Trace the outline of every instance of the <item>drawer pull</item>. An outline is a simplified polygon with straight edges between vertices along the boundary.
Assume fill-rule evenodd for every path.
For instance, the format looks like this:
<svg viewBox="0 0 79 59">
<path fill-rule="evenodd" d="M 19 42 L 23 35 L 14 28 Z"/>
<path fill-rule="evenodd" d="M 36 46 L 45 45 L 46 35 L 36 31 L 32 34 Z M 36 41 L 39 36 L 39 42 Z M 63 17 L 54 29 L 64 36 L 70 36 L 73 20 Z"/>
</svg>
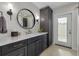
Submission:
<svg viewBox="0 0 79 59">
<path fill-rule="evenodd" d="M 22 44 L 18 44 L 18 45 L 13 46 L 15 47 L 19 47 L 24 45 Z"/>
<path fill-rule="evenodd" d="M 15 55 L 17 56 L 23 56 L 25 54 L 21 53 L 19 54 Z"/>
</svg>

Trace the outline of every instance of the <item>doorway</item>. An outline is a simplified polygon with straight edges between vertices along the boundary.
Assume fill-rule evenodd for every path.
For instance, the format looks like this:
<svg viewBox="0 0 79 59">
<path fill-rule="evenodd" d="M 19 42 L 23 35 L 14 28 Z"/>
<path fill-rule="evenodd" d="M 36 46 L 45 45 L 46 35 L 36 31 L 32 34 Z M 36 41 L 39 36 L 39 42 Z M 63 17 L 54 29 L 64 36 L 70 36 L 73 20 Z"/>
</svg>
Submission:
<svg viewBox="0 0 79 59">
<path fill-rule="evenodd" d="M 61 15 L 60 14 L 57 18 L 57 22 L 58 26 L 57 24 L 58 31 L 57 29 L 58 37 L 57 35 L 58 39 L 56 40 L 56 44 L 68 47 L 71 47 L 72 45 L 72 14 L 70 12 L 69 14 Z"/>
</svg>

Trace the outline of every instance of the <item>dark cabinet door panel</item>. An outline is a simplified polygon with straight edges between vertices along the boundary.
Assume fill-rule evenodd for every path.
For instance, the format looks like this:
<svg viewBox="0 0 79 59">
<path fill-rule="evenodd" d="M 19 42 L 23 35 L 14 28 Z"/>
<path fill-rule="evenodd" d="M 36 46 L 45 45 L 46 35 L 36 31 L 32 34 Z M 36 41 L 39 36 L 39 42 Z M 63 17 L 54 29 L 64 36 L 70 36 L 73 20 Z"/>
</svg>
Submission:
<svg viewBox="0 0 79 59">
<path fill-rule="evenodd" d="M 17 50 L 16 50 L 10 53 L 6 54 L 6 56 L 24 56 L 24 48 L 22 48 Z"/>
<path fill-rule="evenodd" d="M 28 54 L 27 49 L 27 45 L 25 48 L 25 56 L 29 55 Z"/>
<path fill-rule="evenodd" d="M 27 52 L 28 56 L 35 56 L 35 42 L 33 43 L 28 45 L 27 48 Z"/>
<path fill-rule="evenodd" d="M 42 47 L 41 42 L 41 40 L 40 40 L 36 41 L 35 45 L 36 43 L 35 48 L 35 55 L 37 55 L 37 56 L 41 53 L 42 49 L 41 45 Z"/>
<path fill-rule="evenodd" d="M 1 47 L 0 49 L 0 57 L 1 55 Z"/>
</svg>

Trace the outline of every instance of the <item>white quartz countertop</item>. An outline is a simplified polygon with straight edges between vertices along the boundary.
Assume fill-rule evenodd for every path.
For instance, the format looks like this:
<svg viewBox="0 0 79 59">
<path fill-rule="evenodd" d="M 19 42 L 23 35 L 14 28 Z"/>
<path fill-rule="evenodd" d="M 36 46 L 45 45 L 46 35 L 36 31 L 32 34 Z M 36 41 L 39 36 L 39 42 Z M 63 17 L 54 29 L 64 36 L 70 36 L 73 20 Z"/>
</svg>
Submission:
<svg viewBox="0 0 79 59">
<path fill-rule="evenodd" d="M 14 37 L 8 36 L 0 37 L 0 46 L 6 45 L 12 43 L 16 42 L 27 39 L 38 36 L 43 35 L 48 33 L 46 32 L 42 32 L 40 33 L 35 33 L 23 35 L 18 35 L 20 36 Z"/>
</svg>

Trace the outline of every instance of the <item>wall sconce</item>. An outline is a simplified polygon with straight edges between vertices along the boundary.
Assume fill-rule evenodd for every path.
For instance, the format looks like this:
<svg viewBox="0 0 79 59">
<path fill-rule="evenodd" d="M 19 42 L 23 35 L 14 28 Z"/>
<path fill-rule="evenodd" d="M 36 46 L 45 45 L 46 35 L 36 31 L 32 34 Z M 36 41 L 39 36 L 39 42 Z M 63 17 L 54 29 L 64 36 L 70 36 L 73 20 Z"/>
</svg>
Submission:
<svg viewBox="0 0 79 59">
<path fill-rule="evenodd" d="M 10 17 L 10 21 L 11 19 L 11 17 L 13 13 L 12 12 L 13 7 L 12 4 L 8 3 L 8 7 L 9 11 L 7 11 L 7 13 Z"/>
<path fill-rule="evenodd" d="M 13 13 L 12 14 L 12 10 L 11 8 L 8 12 L 7 10 L 7 13 L 10 17 L 10 21 L 11 19 L 11 17 Z"/>
<path fill-rule="evenodd" d="M 36 20 L 38 23 L 39 18 L 38 14 L 37 16 L 36 14 Z"/>
</svg>

